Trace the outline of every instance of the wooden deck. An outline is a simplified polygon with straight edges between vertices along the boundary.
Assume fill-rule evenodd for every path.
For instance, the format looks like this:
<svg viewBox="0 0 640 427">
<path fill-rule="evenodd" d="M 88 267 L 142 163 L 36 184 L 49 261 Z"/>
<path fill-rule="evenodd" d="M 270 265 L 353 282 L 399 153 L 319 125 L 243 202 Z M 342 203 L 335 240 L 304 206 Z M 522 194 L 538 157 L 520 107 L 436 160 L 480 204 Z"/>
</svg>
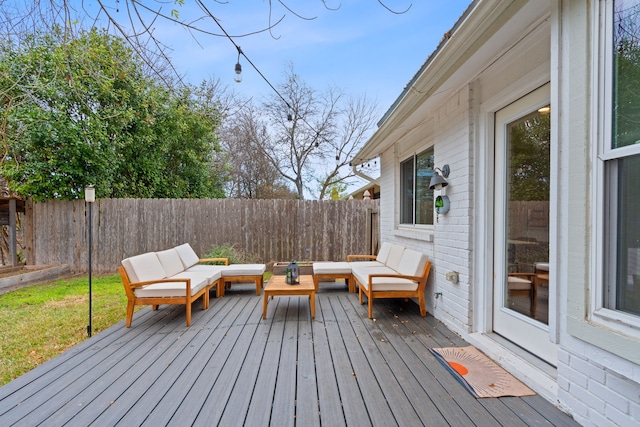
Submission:
<svg viewBox="0 0 640 427">
<path fill-rule="evenodd" d="M 575 422 L 541 397 L 474 399 L 429 352 L 429 348 L 467 344 L 432 317 L 420 318 L 414 302 L 375 300 L 374 309 L 375 321 L 368 319 L 366 305 L 359 306 L 356 294 L 322 285 L 316 297 L 316 319 L 310 320 L 308 297 L 278 297 L 269 302 L 267 320 L 262 320 L 262 299 L 250 287 L 235 286 L 224 298 L 212 298 L 209 310 L 199 310 L 199 302 L 194 307 L 192 325 L 185 328 L 184 306 L 162 306 L 156 313 L 147 308 L 135 313 L 131 329 L 124 328 L 124 321 L 97 335 L 23 376 L 0 388 L 0 425 L 151 426 L 177 425 L 228 426 L 240 425 L 255 426 L 395 426 L 576 426 Z"/>
</svg>

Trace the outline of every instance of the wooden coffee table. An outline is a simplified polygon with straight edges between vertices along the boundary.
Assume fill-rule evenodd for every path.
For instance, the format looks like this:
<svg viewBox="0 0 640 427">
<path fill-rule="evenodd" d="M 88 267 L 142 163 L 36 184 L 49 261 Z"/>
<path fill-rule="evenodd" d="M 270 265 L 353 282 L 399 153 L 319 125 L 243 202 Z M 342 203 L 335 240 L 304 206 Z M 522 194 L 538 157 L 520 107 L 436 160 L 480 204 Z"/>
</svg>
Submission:
<svg viewBox="0 0 640 427">
<path fill-rule="evenodd" d="M 315 319 L 315 293 L 316 291 L 312 275 L 306 275 L 300 276 L 298 284 L 294 285 L 287 284 L 285 281 L 286 276 L 282 275 L 273 275 L 264 288 L 263 319 L 266 319 L 268 300 L 270 297 L 279 296 L 295 296 L 308 295 L 309 297 L 311 312 L 311 317 Z"/>
</svg>

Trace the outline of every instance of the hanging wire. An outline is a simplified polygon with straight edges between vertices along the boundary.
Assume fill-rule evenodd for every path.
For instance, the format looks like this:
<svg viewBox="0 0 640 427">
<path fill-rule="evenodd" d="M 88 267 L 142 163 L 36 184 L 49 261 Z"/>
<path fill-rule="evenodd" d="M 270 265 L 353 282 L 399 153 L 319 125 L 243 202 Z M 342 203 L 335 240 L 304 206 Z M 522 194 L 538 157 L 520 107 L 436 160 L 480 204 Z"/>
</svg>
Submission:
<svg viewBox="0 0 640 427">
<path fill-rule="evenodd" d="M 289 103 L 284 97 L 249 58 L 243 50 L 240 47 L 223 27 L 217 18 L 207 9 L 202 0 L 197 0 L 197 2 L 204 11 L 210 16 L 226 37 L 234 46 L 238 50 L 239 56 L 242 55 L 252 67 L 286 105 L 289 110 L 294 110 Z M 321 135 L 304 117 L 300 116 L 298 117 L 316 134 L 316 138 L 315 146 L 318 147 L 319 143 L 317 139 Z"/>
</svg>

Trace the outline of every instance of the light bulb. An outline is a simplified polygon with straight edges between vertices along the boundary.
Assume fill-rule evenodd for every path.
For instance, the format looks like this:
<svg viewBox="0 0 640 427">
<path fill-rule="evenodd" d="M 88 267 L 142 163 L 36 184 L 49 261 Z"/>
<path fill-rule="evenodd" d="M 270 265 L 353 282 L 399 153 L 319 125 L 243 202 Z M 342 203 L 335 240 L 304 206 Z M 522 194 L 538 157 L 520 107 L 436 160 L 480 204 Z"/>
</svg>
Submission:
<svg viewBox="0 0 640 427">
<path fill-rule="evenodd" d="M 242 67 L 240 63 L 239 62 L 235 64 L 235 75 L 234 80 L 235 82 L 240 83 L 242 80 Z"/>
</svg>

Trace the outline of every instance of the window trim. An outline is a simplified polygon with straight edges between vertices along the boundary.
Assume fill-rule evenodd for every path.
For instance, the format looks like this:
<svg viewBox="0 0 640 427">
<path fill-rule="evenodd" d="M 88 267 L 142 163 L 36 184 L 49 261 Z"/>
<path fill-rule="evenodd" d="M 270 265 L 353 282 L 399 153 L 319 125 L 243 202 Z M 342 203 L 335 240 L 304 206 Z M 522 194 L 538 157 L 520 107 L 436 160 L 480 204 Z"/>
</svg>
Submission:
<svg viewBox="0 0 640 427">
<path fill-rule="evenodd" d="M 397 157 L 396 166 L 398 171 L 397 175 L 397 181 L 398 197 L 395 203 L 396 209 L 396 231 L 404 237 L 409 237 L 401 231 L 415 231 L 419 233 L 428 233 L 426 234 L 418 234 L 414 238 L 431 241 L 433 232 L 435 225 L 435 207 L 432 206 L 433 214 L 433 220 L 431 224 L 416 224 L 416 205 L 415 198 L 417 181 L 416 176 L 417 172 L 416 167 L 418 156 L 428 150 L 432 149 L 434 153 L 434 168 L 435 166 L 435 145 L 431 144 L 413 152 Z M 413 219 L 413 223 L 402 223 L 402 192 L 403 186 L 402 165 L 410 160 L 413 160 L 413 192 L 414 196 L 412 201 Z"/>
<path fill-rule="evenodd" d="M 606 169 L 606 162 L 640 153 L 640 146 L 629 146 L 611 149 L 612 128 L 613 82 L 612 45 L 613 29 L 613 0 L 602 0 L 592 4 L 592 34 L 594 42 L 591 51 L 591 79 L 593 91 L 591 102 L 591 125 L 588 132 L 592 135 L 587 141 L 592 141 L 590 153 L 591 159 L 586 162 L 592 166 L 590 182 L 590 190 L 592 227 L 589 233 L 591 242 L 585 253 L 591 260 L 586 283 L 581 286 L 579 277 L 568 288 L 569 308 L 567 329 L 570 334 L 599 348 L 606 350 L 634 363 L 640 363 L 640 317 L 621 311 L 605 307 L 604 295 L 607 284 L 611 278 L 605 277 L 606 262 L 611 262 L 611 254 L 615 252 L 609 246 L 612 242 L 607 240 L 608 233 L 616 233 L 615 225 L 608 223 L 606 218 L 613 213 L 606 211 L 607 201 L 614 196 L 604 185 L 613 178 L 605 175 L 614 173 L 615 168 Z"/>
</svg>

